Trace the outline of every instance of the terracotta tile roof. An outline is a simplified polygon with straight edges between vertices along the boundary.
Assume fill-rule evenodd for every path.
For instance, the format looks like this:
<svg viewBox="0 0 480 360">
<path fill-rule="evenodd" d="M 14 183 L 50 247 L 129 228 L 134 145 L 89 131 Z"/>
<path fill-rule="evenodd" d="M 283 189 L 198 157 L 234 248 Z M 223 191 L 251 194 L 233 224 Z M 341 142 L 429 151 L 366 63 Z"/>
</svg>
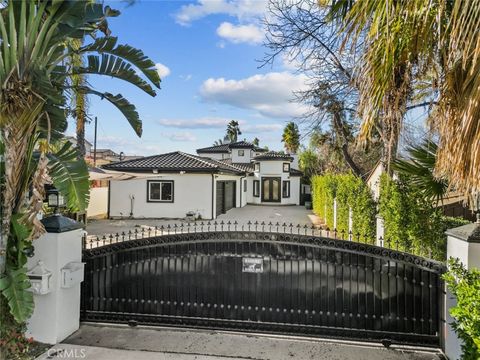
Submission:
<svg viewBox="0 0 480 360">
<path fill-rule="evenodd" d="M 217 172 L 224 171 L 234 173 L 242 173 L 242 171 L 231 165 L 215 160 L 185 153 L 179 151 L 169 153 L 145 157 L 126 161 L 110 163 L 102 166 L 104 169 L 120 171 L 143 172 L 153 172 L 155 169 L 159 172 L 173 172 L 177 171 L 196 172 Z"/>
</svg>

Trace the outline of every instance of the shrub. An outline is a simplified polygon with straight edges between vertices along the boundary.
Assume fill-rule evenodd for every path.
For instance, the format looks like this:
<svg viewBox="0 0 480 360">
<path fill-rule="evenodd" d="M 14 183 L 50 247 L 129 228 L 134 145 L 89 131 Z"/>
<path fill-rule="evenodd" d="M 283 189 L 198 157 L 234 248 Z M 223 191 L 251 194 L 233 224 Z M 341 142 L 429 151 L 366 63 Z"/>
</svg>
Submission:
<svg viewBox="0 0 480 360">
<path fill-rule="evenodd" d="M 325 220 L 326 225 L 332 230 L 334 226 L 333 215 L 333 209 L 334 199 L 336 199 L 337 205 L 337 222 L 336 230 L 348 235 L 349 223 L 349 209 L 352 208 L 353 226 L 352 231 L 355 237 L 358 234 L 374 242 L 375 228 L 375 220 L 376 206 L 369 189 L 361 179 L 351 174 L 326 174 L 321 176 L 313 176 L 312 181 L 313 209 L 316 214 Z"/>
<path fill-rule="evenodd" d="M 462 347 L 462 359 L 467 360 L 478 360 L 480 357 L 480 272 L 478 269 L 466 270 L 458 260 L 449 259 L 449 271 L 442 276 L 448 287 L 457 300 L 456 306 L 450 309 L 451 316 L 455 319 L 452 326 L 459 337 L 463 342 Z"/>
</svg>

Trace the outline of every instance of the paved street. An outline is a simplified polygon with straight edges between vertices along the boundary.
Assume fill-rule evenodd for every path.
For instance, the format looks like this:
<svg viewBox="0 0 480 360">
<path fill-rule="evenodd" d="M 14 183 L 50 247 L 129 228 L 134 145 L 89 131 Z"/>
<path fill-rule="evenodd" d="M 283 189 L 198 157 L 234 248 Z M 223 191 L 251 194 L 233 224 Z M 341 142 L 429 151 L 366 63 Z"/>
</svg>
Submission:
<svg viewBox="0 0 480 360">
<path fill-rule="evenodd" d="M 235 359 L 264 360 L 289 360 L 294 359 L 337 360 L 438 360 L 442 358 L 439 352 L 431 349 L 419 349 L 395 347 L 387 349 L 379 344 L 361 343 L 350 343 L 331 340 L 321 340 L 308 338 L 238 333 L 204 330 L 197 330 L 170 328 L 137 327 L 133 328 L 125 326 L 83 324 L 80 329 L 63 343 L 56 346 L 50 351 L 50 356 L 57 350 L 59 355 L 50 357 L 50 359 L 62 358 L 62 348 L 64 359 L 66 354 L 74 352 L 78 354 L 85 353 L 84 359 L 121 360 L 133 359 L 140 360 L 168 360 L 172 359 L 183 360 L 195 359 L 200 360 Z M 48 359 L 47 353 L 38 359 Z"/>
<path fill-rule="evenodd" d="M 283 223 L 283 222 L 297 224 L 310 224 L 316 221 L 314 216 L 311 210 L 306 210 L 304 206 L 264 206 L 248 205 L 242 208 L 235 208 L 218 217 L 217 221 L 236 221 L 240 224 L 245 224 L 249 221 L 270 222 L 274 223 L 278 222 Z M 178 224 L 184 221 L 180 219 L 175 220 L 155 219 L 134 219 L 112 220 L 89 220 L 86 229 L 89 235 L 98 235 L 112 234 L 131 231 L 139 230 L 143 227 L 165 226 L 169 224 Z"/>
</svg>

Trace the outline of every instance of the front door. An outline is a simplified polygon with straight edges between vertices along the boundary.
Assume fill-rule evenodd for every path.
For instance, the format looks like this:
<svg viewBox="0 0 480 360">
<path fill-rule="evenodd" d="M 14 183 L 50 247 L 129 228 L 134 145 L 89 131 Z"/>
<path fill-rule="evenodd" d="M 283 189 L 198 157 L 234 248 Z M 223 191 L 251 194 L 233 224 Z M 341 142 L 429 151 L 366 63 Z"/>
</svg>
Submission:
<svg viewBox="0 0 480 360">
<path fill-rule="evenodd" d="M 281 202 L 281 178 L 277 177 L 262 177 L 262 202 Z"/>
</svg>

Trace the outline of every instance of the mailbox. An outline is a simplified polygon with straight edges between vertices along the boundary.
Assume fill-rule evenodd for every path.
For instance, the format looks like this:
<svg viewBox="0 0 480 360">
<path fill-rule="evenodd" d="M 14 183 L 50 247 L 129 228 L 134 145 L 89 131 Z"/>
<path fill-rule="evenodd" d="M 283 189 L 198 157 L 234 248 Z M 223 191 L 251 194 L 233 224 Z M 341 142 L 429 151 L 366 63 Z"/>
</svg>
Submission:
<svg viewBox="0 0 480 360">
<path fill-rule="evenodd" d="M 39 260 L 37 265 L 27 272 L 27 277 L 28 275 L 31 285 L 30 290 L 35 294 L 39 295 L 43 295 L 51 292 L 51 278 L 52 272 L 45 268 L 43 261 Z"/>
<path fill-rule="evenodd" d="M 61 269 L 61 288 L 70 288 L 81 283 L 84 279 L 84 263 L 80 262 L 70 262 Z"/>
</svg>

